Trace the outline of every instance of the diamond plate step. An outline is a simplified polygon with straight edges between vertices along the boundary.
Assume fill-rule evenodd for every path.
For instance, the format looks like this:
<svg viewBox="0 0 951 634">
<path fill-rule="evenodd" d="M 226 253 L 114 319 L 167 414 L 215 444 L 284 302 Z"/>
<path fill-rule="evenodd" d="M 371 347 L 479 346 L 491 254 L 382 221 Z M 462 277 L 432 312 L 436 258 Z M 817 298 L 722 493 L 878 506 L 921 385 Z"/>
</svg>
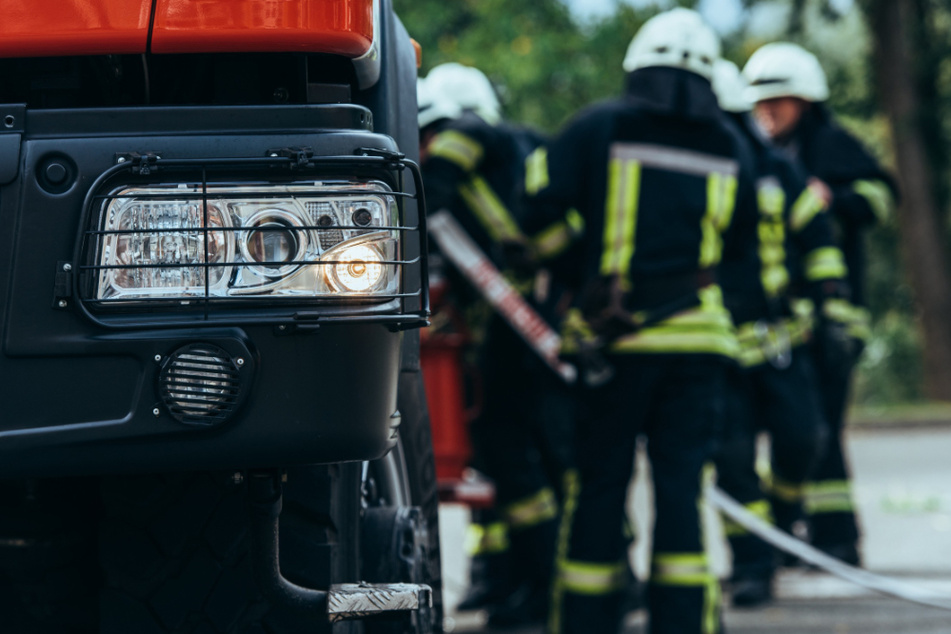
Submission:
<svg viewBox="0 0 951 634">
<path fill-rule="evenodd" d="M 354 584 L 333 584 L 328 593 L 327 609 L 329 622 L 335 622 L 347 619 L 361 618 L 387 612 L 404 611 L 413 611 L 432 606 L 432 590 L 430 586 L 423 584 L 393 583 L 389 584 L 372 584 L 363 582 Z"/>
</svg>

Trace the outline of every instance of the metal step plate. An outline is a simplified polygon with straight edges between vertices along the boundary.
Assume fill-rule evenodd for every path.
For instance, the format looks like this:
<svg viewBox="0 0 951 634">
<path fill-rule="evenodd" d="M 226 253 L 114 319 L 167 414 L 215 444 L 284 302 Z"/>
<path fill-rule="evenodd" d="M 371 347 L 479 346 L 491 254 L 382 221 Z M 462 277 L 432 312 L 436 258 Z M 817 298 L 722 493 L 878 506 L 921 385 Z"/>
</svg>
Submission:
<svg viewBox="0 0 951 634">
<path fill-rule="evenodd" d="M 432 606 L 432 590 L 430 586 L 423 584 L 394 583 L 388 584 L 373 584 L 362 582 L 354 584 L 336 584 L 331 586 L 328 595 L 327 608 L 329 622 L 335 622 L 346 619 L 360 618 L 388 612 L 403 611 L 413 611 Z"/>
</svg>

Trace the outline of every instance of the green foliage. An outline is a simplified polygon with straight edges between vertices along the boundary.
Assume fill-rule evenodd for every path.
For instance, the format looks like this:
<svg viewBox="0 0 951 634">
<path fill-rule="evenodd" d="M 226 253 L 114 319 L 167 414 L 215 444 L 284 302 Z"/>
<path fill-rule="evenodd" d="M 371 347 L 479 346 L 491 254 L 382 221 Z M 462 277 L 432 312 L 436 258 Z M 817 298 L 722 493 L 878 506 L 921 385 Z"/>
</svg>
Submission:
<svg viewBox="0 0 951 634">
<path fill-rule="evenodd" d="M 616 14 L 605 20 L 583 25 L 574 22 L 566 6 L 558 0 L 535 0 L 529 3 L 510 0 L 394 0 L 394 5 L 410 33 L 423 47 L 422 75 L 437 64 L 453 61 L 475 66 L 484 71 L 499 89 L 507 118 L 553 133 L 579 109 L 595 101 L 619 94 L 623 84 L 622 60 L 628 44 L 639 27 L 656 9 L 637 9 L 620 4 Z"/>
</svg>

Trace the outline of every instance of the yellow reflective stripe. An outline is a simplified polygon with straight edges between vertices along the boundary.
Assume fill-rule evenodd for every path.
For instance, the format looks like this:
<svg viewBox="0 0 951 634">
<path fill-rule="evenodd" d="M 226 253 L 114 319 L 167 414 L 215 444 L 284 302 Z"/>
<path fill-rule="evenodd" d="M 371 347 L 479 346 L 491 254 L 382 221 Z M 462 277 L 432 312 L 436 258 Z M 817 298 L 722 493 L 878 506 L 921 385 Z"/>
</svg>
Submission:
<svg viewBox="0 0 951 634">
<path fill-rule="evenodd" d="M 503 514 L 512 528 L 527 528 L 556 517 L 558 513 L 558 507 L 554 492 L 551 488 L 546 487 L 531 496 L 509 504 L 503 509 Z"/>
<path fill-rule="evenodd" d="M 558 577 L 565 591 L 576 594 L 593 595 L 603 595 L 617 592 L 624 584 L 627 562 L 623 561 L 608 563 L 563 560 L 558 563 Z"/>
<path fill-rule="evenodd" d="M 767 489 L 773 493 L 775 497 L 786 502 L 799 502 L 803 500 L 805 492 L 805 483 L 796 483 L 779 478 L 774 473 L 770 473 L 770 477 L 768 481 L 764 483 Z"/>
<path fill-rule="evenodd" d="M 768 500 L 764 499 L 760 499 L 748 503 L 744 505 L 745 509 L 760 519 L 770 524 L 774 524 L 772 509 Z M 736 537 L 749 534 L 748 530 L 727 516 L 722 514 L 724 532 L 727 537 Z"/>
<path fill-rule="evenodd" d="M 702 634 L 719 634 L 720 630 L 720 612 L 722 604 L 721 588 L 719 581 L 715 576 L 711 574 L 705 586 L 702 630 Z"/>
<path fill-rule="evenodd" d="M 847 274 L 847 269 L 842 252 L 838 247 L 825 247 L 815 249 L 806 255 L 804 265 L 804 273 L 807 280 L 811 282 L 832 279 L 844 279 Z"/>
<path fill-rule="evenodd" d="M 842 299 L 828 299 L 823 303 L 822 308 L 823 315 L 828 318 L 845 323 L 855 320 L 858 316 L 858 310 L 848 300 Z"/>
<path fill-rule="evenodd" d="M 808 514 L 813 514 L 840 512 L 850 512 L 855 511 L 850 482 L 846 480 L 814 482 L 806 486 L 805 508 Z"/>
<path fill-rule="evenodd" d="M 484 148 L 479 142 L 460 132 L 452 130 L 448 130 L 438 134 L 432 141 L 428 151 L 430 156 L 443 158 L 457 165 L 467 172 L 473 171 L 480 162 L 484 154 Z"/>
<path fill-rule="evenodd" d="M 891 214 L 891 210 L 894 205 L 894 198 L 890 189 L 885 182 L 878 180 L 858 180 L 853 183 L 853 190 L 867 200 L 873 212 L 880 222 L 887 220 Z"/>
<path fill-rule="evenodd" d="M 785 227 L 783 223 L 783 212 L 785 204 L 785 193 L 776 178 L 767 178 L 759 180 L 757 188 L 758 205 L 761 218 L 757 228 L 759 241 L 758 252 L 761 264 L 760 282 L 767 297 L 777 297 L 783 293 L 789 283 L 790 277 L 786 267 L 785 234 Z"/>
<path fill-rule="evenodd" d="M 578 471 L 574 469 L 567 469 L 563 476 L 563 488 L 565 497 L 563 513 L 560 525 L 556 550 L 556 567 L 567 560 L 573 521 L 577 508 L 581 485 Z M 564 584 L 560 576 L 556 574 L 552 589 L 551 603 L 549 608 L 548 631 L 552 634 L 560 634 L 562 630 L 562 600 L 565 590 Z"/>
<path fill-rule="evenodd" d="M 637 207 L 640 185 L 641 168 L 639 162 L 613 158 L 609 161 L 608 189 L 605 212 L 605 224 L 603 238 L 603 248 L 600 269 L 602 275 L 620 275 L 622 284 L 626 285 L 631 259 L 634 253 L 636 233 Z"/>
<path fill-rule="evenodd" d="M 474 175 L 467 184 L 460 186 L 460 193 L 467 206 L 471 209 L 490 236 L 496 242 L 506 240 L 519 241 L 525 239 L 514 219 L 488 183 L 480 176 Z"/>
<path fill-rule="evenodd" d="M 717 172 L 708 174 L 707 181 L 707 210 L 701 222 L 702 236 L 699 261 L 701 268 L 709 268 L 717 264 L 720 260 L 722 248 L 722 240 L 721 235 L 730 222 L 735 205 L 737 182 L 737 178 L 731 175 Z"/>
<path fill-rule="evenodd" d="M 793 204 L 790 215 L 789 225 L 791 230 L 795 233 L 797 233 L 808 225 L 817 215 L 825 210 L 826 206 L 822 199 L 809 187 L 806 187 Z"/>
<path fill-rule="evenodd" d="M 759 211 L 764 215 L 770 217 L 781 217 L 785 206 L 785 193 L 777 178 L 763 178 L 757 184 L 757 199 Z"/>
<path fill-rule="evenodd" d="M 542 259 L 548 259 L 556 256 L 565 251 L 584 230 L 584 219 L 576 209 L 570 209 L 567 213 L 565 219 L 555 223 L 538 233 L 532 240 L 536 254 Z"/>
<path fill-rule="evenodd" d="M 504 552 L 509 549 L 508 526 L 503 522 L 496 522 L 486 525 L 471 523 L 467 529 L 464 541 L 465 552 L 471 556 L 483 554 L 491 554 Z"/>
<path fill-rule="evenodd" d="M 747 322 L 737 327 L 737 339 L 739 347 L 738 361 L 743 368 L 751 368 L 766 362 L 767 358 L 766 353 L 763 348 L 761 338 L 757 332 L 756 322 Z M 802 318 L 797 316 L 783 318 L 771 323 L 772 330 L 778 335 L 783 332 L 788 339 L 790 347 L 794 348 L 803 344 L 809 340 L 811 332 L 811 317 Z"/>
<path fill-rule="evenodd" d="M 657 325 L 646 328 L 634 334 L 621 337 L 613 342 L 609 350 L 616 353 L 687 353 L 714 354 L 734 358 L 739 351 L 736 339 L 736 334 L 729 314 L 723 306 L 721 289 L 717 286 L 711 285 L 699 290 L 700 307 L 687 310 L 661 322 Z"/>
<path fill-rule="evenodd" d="M 823 302 L 822 310 L 824 317 L 845 324 L 847 333 L 851 336 L 866 341 L 871 335 L 871 317 L 869 311 L 862 307 L 855 306 L 846 300 L 840 299 L 830 299 Z"/>
<path fill-rule="evenodd" d="M 549 185 L 549 177 L 547 157 L 547 149 L 544 147 L 539 147 L 526 158 L 525 165 L 526 174 L 525 181 L 526 194 L 533 195 L 545 188 Z"/>
<path fill-rule="evenodd" d="M 700 586 L 707 585 L 713 576 L 709 569 L 706 553 L 657 553 L 652 557 L 651 572 L 651 583 L 659 585 L 688 586 Z"/>
</svg>

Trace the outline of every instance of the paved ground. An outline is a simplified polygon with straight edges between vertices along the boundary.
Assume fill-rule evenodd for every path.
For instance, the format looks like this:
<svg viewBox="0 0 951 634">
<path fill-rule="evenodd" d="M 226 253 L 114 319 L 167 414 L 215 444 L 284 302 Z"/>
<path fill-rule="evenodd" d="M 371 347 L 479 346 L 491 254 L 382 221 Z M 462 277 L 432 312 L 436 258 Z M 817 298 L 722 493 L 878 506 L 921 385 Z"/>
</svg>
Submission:
<svg viewBox="0 0 951 634">
<path fill-rule="evenodd" d="M 878 573 L 893 575 L 951 599 L 951 427 L 905 428 L 860 428 L 849 432 L 847 445 L 855 476 L 855 493 L 865 537 L 864 554 L 867 568 Z M 777 583 L 778 600 L 770 607 L 752 610 L 726 610 L 726 623 L 730 634 L 767 632 L 779 634 L 842 633 L 881 634 L 951 634 L 951 613 L 887 598 L 818 572 L 790 571 L 782 574 Z M 452 610 L 464 589 L 468 563 L 460 546 L 469 515 L 465 508 L 446 505 L 441 512 L 446 600 L 450 609 L 447 624 L 458 632 L 486 632 L 480 614 L 456 614 Z M 649 535 L 649 495 L 646 483 L 650 474 L 641 460 L 629 504 L 641 535 Z M 706 518 L 714 568 L 721 576 L 728 573 L 728 560 L 715 514 L 709 511 Z M 646 539 L 639 542 L 632 553 L 635 569 L 642 577 L 646 569 L 648 546 Z M 630 614 L 625 634 L 644 633 L 643 612 Z M 537 634 L 538 630 L 507 630 L 514 634 Z"/>
</svg>

